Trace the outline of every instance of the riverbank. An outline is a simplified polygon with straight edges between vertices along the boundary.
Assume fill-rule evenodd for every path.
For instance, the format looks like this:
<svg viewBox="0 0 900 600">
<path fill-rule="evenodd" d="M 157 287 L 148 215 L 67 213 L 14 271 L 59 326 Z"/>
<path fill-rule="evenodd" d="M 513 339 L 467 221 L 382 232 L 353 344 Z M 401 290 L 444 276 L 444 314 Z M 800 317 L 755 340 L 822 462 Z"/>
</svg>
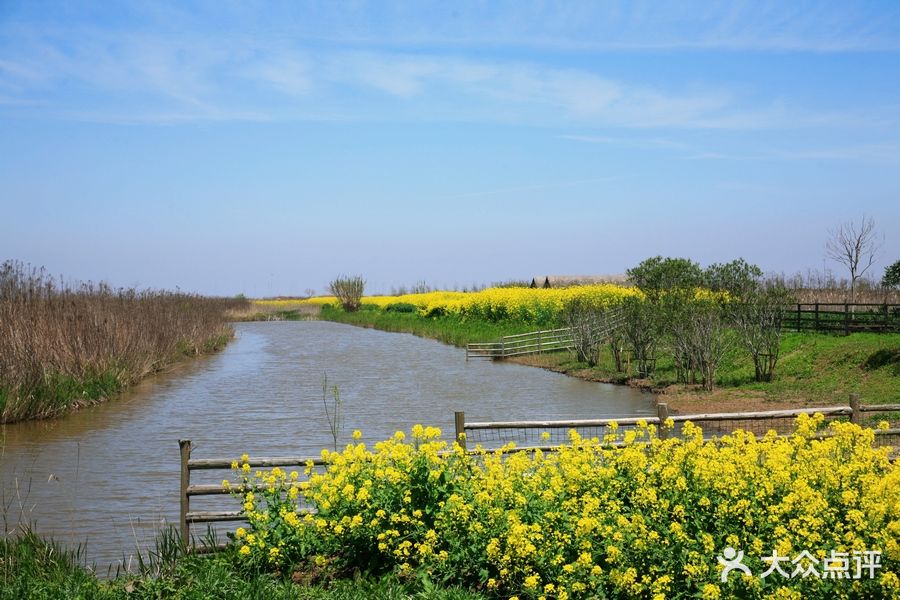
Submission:
<svg viewBox="0 0 900 600">
<path fill-rule="evenodd" d="M 900 334 L 855 333 L 849 336 L 841 336 L 811 333 L 786 333 L 781 342 L 779 359 L 774 382 L 755 382 L 752 362 L 738 351 L 731 351 L 717 373 L 717 388 L 711 392 L 702 390 L 699 385 L 676 384 L 674 360 L 665 354 L 657 361 L 657 370 L 650 379 L 639 379 L 616 372 L 611 355 L 608 351 L 603 352 L 598 367 L 591 368 L 565 353 L 519 357 L 514 362 L 536 366 L 588 380 L 636 386 L 653 392 L 668 403 L 671 410 L 684 414 L 708 412 L 771 410 L 847 403 L 849 394 L 856 393 L 868 404 L 897 403 L 900 399 Z"/>
<path fill-rule="evenodd" d="M 105 400 L 144 378 L 188 357 L 218 352 L 234 335 L 226 312 L 248 307 L 250 303 L 244 298 L 215 298 L 183 293 L 153 290 L 113 289 L 104 284 L 71 284 L 48 276 L 45 271 L 14 262 L 0 263 L 0 423 L 52 417 L 68 411 Z"/>
<path fill-rule="evenodd" d="M 135 573 L 124 573 L 109 579 L 100 579 L 84 561 L 80 551 L 65 549 L 32 533 L 26 533 L 16 539 L 0 540 L 0 600 L 78 598 L 90 600 L 181 598 L 263 598 L 277 600 L 369 600 L 373 598 L 388 600 L 403 600 L 416 597 L 440 600 L 483 600 L 484 596 L 454 588 L 447 588 L 417 579 L 402 581 L 396 577 L 356 576 L 349 574 L 344 578 L 306 582 L 310 575 L 297 573 L 290 575 L 248 571 L 238 567 L 233 551 L 211 556 L 185 555 L 169 547 L 147 562 Z"/>
<path fill-rule="evenodd" d="M 668 403 L 671 410 L 682 414 L 782 409 L 846 403 L 849 393 L 859 393 L 864 403 L 876 404 L 900 402 L 900 334 L 855 333 L 849 336 L 787 332 L 781 340 L 779 360 L 774 382 L 755 382 L 752 362 L 735 345 L 722 362 L 717 373 L 715 391 L 703 391 L 699 385 L 676 384 L 674 360 L 664 353 L 657 361 L 657 370 L 651 378 L 641 379 L 625 373 L 616 372 L 611 352 L 605 348 L 596 367 L 579 362 L 568 352 L 526 356 L 508 359 L 521 364 L 543 368 L 585 380 L 632 386 L 658 395 Z M 415 313 L 391 313 L 379 310 L 361 310 L 351 314 L 325 305 L 319 315 L 322 319 L 430 338 L 460 347 L 472 342 L 494 341 L 503 336 L 534 330 L 534 326 L 505 322 L 490 322 L 452 317 L 423 317 Z"/>
<path fill-rule="evenodd" d="M 397 312 L 385 311 L 375 308 L 349 312 L 326 305 L 321 308 L 318 318 L 326 320 L 398 333 L 408 333 L 430 339 L 434 339 L 453 346 L 462 347 L 469 343 L 493 341 L 507 335 L 513 335 L 534 330 L 532 325 L 506 321 L 493 322 L 453 316 L 431 317 L 423 317 L 414 312 Z"/>
</svg>

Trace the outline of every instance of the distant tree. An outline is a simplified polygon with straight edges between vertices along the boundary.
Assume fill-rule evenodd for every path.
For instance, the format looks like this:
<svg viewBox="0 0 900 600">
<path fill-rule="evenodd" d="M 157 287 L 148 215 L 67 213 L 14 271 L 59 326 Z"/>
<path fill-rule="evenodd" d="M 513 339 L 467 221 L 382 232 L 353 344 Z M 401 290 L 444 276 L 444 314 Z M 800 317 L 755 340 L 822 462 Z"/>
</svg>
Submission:
<svg viewBox="0 0 900 600">
<path fill-rule="evenodd" d="M 699 264 L 684 258 L 675 258 L 656 256 L 643 261 L 637 266 L 626 271 L 628 280 L 646 294 L 651 301 L 657 300 L 662 292 L 674 289 L 694 288 L 702 284 L 703 274 Z"/>
<path fill-rule="evenodd" d="M 635 297 L 627 297 L 622 304 L 624 318 L 622 328 L 622 334 L 632 353 L 637 366 L 638 376 L 643 377 L 649 377 L 655 371 L 656 351 L 662 335 L 663 329 L 662 316 L 658 306 L 648 300 Z"/>
<path fill-rule="evenodd" d="M 731 339 L 729 335 L 725 309 L 721 303 L 712 299 L 697 299 L 691 302 L 690 311 L 686 314 L 689 345 L 692 363 L 700 373 L 704 389 L 710 391 L 714 389 L 716 371 L 731 346 Z"/>
<path fill-rule="evenodd" d="M 882 286 L 886 288 L 900 288 L 900 259 L 886 268 L 881 283 Z"/>
<path fill-rule="evenodd" d="M 795 300 L 791 291 L 780 281 L 764 282 L 760 280 L 754 290 L 736 301 L 728 303 L 729 319 L 737 333 L 739 341 L 750 354 L 754 364 L 756 382 L 766 382 L 773 380 L 776 366 L 779 358 L 783 319 L 789 304 Z"/>
<path fill-rule="evenodd" d="M 365 282 L 361 276 L 343 276 L 343 275 L 330 282 L 329 287 L 330 293 L 337 298 L 343 308 L 348 312 L 352 312 L 358 310 L 361 305 L 361 301 L 364 291 Z"/>
<path fill-rule="evenodd" d="M 714 291 L 720 291 L 727 292 L 732 300 L 742 299 L 756 291 L 763 273 L 757 265 L 748 263 L 742 257 L 727 263 L 711 265 L 705 269 L 703 276 L 705 286 Z"/>
<path fill-rule="evenodd" d="M 601 327 L 603 315 L 603 310 L 580 298 L 573 298 L 566 303 L 562 312 L 563 320 L 572 331 L 577 359 L 593 367 L 598 364 L 600 352 L 605 338 L 601 334 Z"/>
<path fill-rule="evenodd" d="M 609 343 L 616 366 L 617 373 L 623 371 L 623 363 L 624 341 L 619 320 L 619 309 L 599 305 L 581 298 L 572 298 L 564 304 L 562 312 L 562 320 L 572 331 L 576 356 L 580 360 L 592 367 L 597 366 L 602 348 L 605 343 Z"/>
<path fill-rule="evenodd" d="M 875 220 L 870 217 L 863 217 L 858 225 L 852 221 L 842 224 L 836 229 L 829 230 L 829 236 L 826 242 L 826 253 L 829 258 L 846 266 L 850 272 L 850 302 L 854 302 L 857 282 L 873 264 L 880 246 L 875 229 Z"/>
</svg>

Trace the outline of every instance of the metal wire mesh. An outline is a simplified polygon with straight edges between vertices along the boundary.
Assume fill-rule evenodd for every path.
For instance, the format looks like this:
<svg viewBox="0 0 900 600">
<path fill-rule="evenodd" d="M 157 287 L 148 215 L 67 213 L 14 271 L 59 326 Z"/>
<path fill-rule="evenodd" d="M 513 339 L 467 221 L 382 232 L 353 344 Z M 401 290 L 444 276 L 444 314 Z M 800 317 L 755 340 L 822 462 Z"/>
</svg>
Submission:
<svg viewBox="0 0 900 600">
<path fill-rule="evenodd" d="M 465 428 L 467 447 L 471 449 L 480 446 L 485 449 L 495 449 L 512 442 L 518 447 L 552 447 L 570 442 L 570 431 L 574 430 L 583 438 L 597 438 L 601 440 L 614 431 L 607 425 L 587 426 L 537 424 L 533 426 L 474 428 Z M 774 416 L 765 418 L 703 419 L 691 419 L 690 422 L 702 430 L 704 439 L 716 439 L 740 430 L 751 433 L 759 439 L 773 431 L 780 436 L 789 436 L 796 430 L 796 416 Z M 863 422 L 864 426 L 876 428 L 878 423 L 887 422 L 888 432 L 876 430 L 875 446 L 889 445 L 900 449 L 900 413 L 882 414 L 868 414 Z M 668 437 L 682 437 L 686 421 L 678 420 L 668 433 Z M 849 415 L 826 415 L 823 428 L 833 421 L 850 421 Z M 618 426 L 615 432 L 621 438 L 625 432 L 636 427 L 630 424 Z M 656 426 L 657 418 L 647 418 L 647 423 Z"/>
</svg>

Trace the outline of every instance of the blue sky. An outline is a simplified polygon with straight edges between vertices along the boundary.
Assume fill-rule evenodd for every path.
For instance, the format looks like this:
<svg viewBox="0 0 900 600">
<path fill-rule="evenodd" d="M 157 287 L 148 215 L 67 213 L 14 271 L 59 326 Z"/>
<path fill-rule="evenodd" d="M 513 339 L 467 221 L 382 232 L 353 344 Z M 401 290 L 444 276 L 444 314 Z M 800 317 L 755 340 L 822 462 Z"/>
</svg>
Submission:
<svg viewBox="0 0 900 600">
<path fill-rule="evenodd" d="M 704 264 L 743 257 L 771 272 L 841 269 L 823 258 L 828 229 L 864 215 L 873 217 L 884 242 L 873 275 L 900 257 L 900 2 L 504 2 L 64 3 L 0 1 L 0 259 L 19 259 L 70 277 L 127 285 L 258 296 L 320 290 L 338 273 L 363 274 L 374 292 L 423 280 L 435 286 L 464 286 L 546 273 L 618 273 L 652 255 L 688 256 Z"/>
</svg>

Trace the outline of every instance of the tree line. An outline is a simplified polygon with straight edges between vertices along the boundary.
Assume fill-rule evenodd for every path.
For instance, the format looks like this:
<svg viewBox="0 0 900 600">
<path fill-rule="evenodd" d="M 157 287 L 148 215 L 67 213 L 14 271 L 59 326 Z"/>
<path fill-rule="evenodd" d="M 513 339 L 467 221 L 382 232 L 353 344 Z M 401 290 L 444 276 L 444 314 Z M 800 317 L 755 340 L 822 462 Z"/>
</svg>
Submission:
<svg viewBox="0 0 900 600">
<path fill-rule="evenodd" d="M 668 352 L 674 359 L 677 381 L 681 383 L 701 383 L 706 390 L 713 390 L 716 371 L 727 353 L 735 347 L 741 347 L 753 360 L 756 382 L 772 381 L 778 363 L 782 321 L 787 307 L 793 300 L 791 291 L 780 282 L 765 279 L 760 268 L 741 259 L 702 268 L 699 264 L 688 259 L 656 256 L 627 271 L 629 281 L 643 292 L 642 297 L 627 298 L 615 309 L 586 306 L 582 303 L 571 303 L 564 309 L 564 320 L 575 332 L 578 358 L 592 366 L 596 365 L 604 343 L 610 348 L 617 371 L 625 372 L 625 353 L 630 352 L 639 377 L 649 377 L 654 373 L 658 356 Z M 605 319 L 616 324 L 604 329 L 595 325 Z M 610 310 L 616 311 L 615 319 L 611 319 Z"/>
</svg>

